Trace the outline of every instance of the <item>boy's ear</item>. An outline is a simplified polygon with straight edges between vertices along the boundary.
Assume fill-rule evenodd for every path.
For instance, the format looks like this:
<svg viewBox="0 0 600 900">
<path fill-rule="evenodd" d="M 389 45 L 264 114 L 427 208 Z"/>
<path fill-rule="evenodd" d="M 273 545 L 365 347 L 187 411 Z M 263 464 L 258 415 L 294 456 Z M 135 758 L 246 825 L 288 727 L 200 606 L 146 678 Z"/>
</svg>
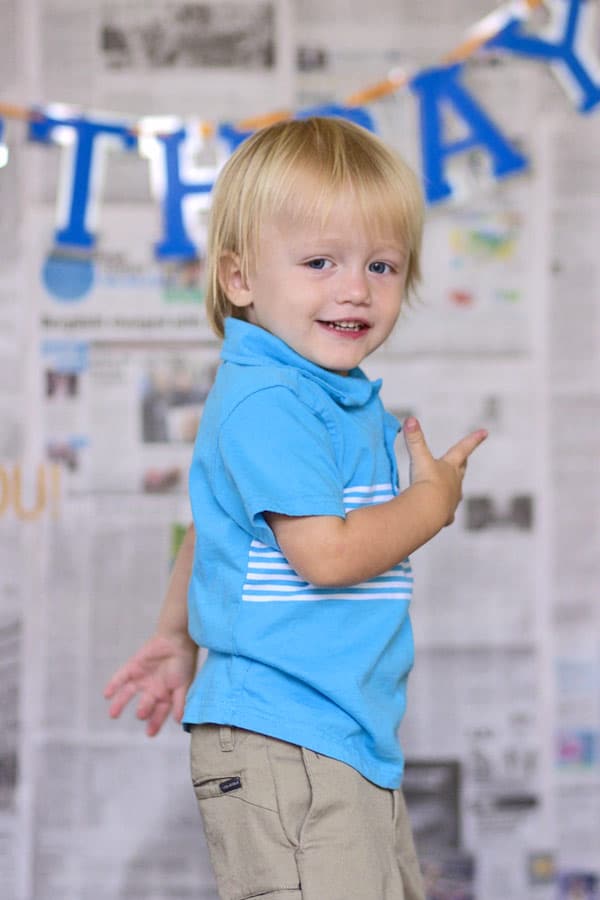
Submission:
<svg viewBox="0 0 600 900">
<path fill-rule="evenodd" d="M 234 306 L 242 308 L 248 306 L 252 303 L 252 293 L 245 280 L 240 255 L 231 251 L 224 251 L 220 258 L 218 266 L 218 272 L 219 284 L 229 300 Z"/>
</svg>

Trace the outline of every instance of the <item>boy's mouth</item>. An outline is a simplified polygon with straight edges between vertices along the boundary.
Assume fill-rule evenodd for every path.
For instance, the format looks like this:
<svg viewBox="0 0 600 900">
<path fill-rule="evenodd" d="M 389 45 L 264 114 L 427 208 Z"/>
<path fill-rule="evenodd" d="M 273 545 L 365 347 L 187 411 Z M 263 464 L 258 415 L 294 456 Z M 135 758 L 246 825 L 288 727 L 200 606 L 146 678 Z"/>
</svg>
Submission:
<svg viewBox="0 0 600 900">
<path fill-rule="evenodd" d="M 318 320 L 320 324 L 331 330 L 343 333 L 347 333 L 358 334 L 367 330 L 370 326 L 366 321 L 357 319 L 346 319 L 344 320 L 331 320 L 333 321 Z"/>
</svg>

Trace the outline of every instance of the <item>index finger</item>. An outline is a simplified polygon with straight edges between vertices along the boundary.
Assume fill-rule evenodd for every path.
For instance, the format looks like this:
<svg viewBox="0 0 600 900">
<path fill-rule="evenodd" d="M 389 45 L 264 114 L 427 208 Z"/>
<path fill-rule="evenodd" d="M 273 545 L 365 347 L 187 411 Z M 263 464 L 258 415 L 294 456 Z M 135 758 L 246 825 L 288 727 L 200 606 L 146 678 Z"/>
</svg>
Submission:
<svg viewBox="0 0 600 900">
<path fill-rule="evenodd" d="M 471 433 L 462 439 L 450 448 L 442 458 L 448 462 L 459 466 L 463 465 L 476 448 L 488 437 L 488 431 L 484 429 L 480 429 Z"/>
</svg>

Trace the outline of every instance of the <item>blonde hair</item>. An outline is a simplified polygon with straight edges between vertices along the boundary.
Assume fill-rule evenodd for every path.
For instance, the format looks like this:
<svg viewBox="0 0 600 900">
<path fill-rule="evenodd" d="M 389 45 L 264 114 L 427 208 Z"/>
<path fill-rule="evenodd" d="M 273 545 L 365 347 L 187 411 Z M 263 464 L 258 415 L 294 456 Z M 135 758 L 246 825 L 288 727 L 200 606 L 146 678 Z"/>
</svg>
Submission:
<svg viewBox="0 0 600 900">
<path fill-rule="evenodd" d="M 369 226 L 396 233 L 407 246 L 409 258 L 405 290 L 409 292 L 420 279 L 420 257 L 424 212 L 422 193 L 416 176 L 406 163 L 372 133 L 342 118 L 313 117 L 302 120 L 288 120 L 262 129 L 243 142 L 222 169 L 214 188 L 208 235 L 206 305 L 208 320 L 218 337 L 224 336 L 224 319 L 228 316 L 245 318 L 246 308 L 237 308 L 229 300 L 219 280 L 219 265 L 224 253 L 231 252 L 239 255 L 243 272 L 246 277 L 259 245 L 261 223 L 284 211 L 300 221 L 314 221 L 316 227 L 324 222 L 340 192 L 352 192 Z M 306 190 L 307 180 L 315 185 L 315 190 Z"/>
</svg>

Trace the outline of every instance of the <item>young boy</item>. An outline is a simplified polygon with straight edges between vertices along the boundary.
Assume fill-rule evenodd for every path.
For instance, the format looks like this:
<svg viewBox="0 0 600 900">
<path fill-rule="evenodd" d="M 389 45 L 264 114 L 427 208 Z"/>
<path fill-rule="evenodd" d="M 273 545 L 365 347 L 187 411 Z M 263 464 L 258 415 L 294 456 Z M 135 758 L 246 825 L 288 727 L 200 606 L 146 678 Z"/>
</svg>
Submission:
<svg viewBox="0 0 600 900">
<path fill-rule="evenodd" d="M 482 430 L 467 436 L 440 459 L 433 459 L 414 418 L 404 428 L 411 457 L 411 486 L 399 492 L 394 447 L 399 423 L 380 405 L 379 382 L 369 382 L 358 365 L 385 341 L 395 324 L 405 295 L 418 279 L 423 213 L 421 194 L 414 174 L 372 134 L 338 118 L 283 122 L 258 132 L 240 146 L 221 173 L 214 193 L 210 233 L 207 307 L 215 332 L 224 339 L 221 366 L 203 414 L 190 472 L 190 490 L 195 528 L 188 532 L 171 581 L 157 636 L 114 676 L 106 690 L 113 716 L 139 691 L 138 716 L 149 719 L 148 734 L 157 733 L 171 706 L 191 732 L 192 775 L 221 900 L 404 900 L 423 900 L 423 888 L 400 787 L 404 760 L 397 738 L 414 651 L 408 610 L 413 586 L 408 556 L 454 519 L 468 456 L 486 436 Z M 196 646 L 208 648 L 207 659 L 193 681 L 183 710 L 183 693 L 193 676 Z M 190 568 L 188 638 L 184 596 Z"/>
</svg>

